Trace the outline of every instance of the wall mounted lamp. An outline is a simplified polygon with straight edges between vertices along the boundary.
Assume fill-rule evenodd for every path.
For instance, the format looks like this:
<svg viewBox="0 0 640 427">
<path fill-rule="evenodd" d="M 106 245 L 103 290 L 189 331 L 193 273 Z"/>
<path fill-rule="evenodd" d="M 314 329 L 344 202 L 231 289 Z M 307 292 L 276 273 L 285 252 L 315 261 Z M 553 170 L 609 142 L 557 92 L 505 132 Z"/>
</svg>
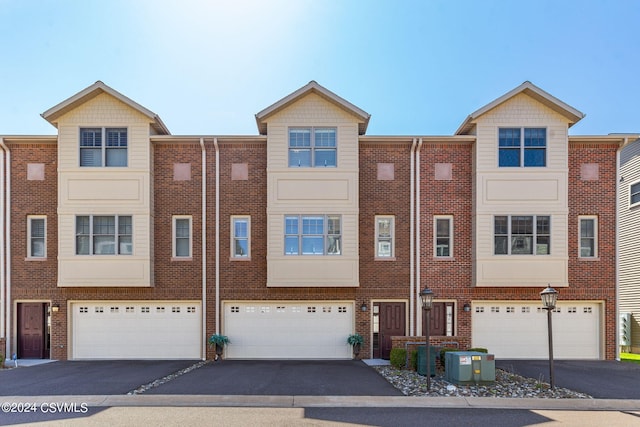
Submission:
<svg viewBox="0 0 640 427">
<path fill-rule="evenodd" d="M 367 304 L 363 302 L 360 308 L 362 312 L 366 312 L 367 310 Z"/>
<path fill-rule="evenodd" d="M 471 307 L 469 303 L 465 303 L 463 306 L 463 311 L 465 312 L 469 312 L 471 311 Z"/>
<path fill-rule="evenodd" d="M 59 310 L 59 306 L 60 308 L 59 304 L 52 304 L 51 309 L 52 312 L 58 312 Z"/>
</svg>

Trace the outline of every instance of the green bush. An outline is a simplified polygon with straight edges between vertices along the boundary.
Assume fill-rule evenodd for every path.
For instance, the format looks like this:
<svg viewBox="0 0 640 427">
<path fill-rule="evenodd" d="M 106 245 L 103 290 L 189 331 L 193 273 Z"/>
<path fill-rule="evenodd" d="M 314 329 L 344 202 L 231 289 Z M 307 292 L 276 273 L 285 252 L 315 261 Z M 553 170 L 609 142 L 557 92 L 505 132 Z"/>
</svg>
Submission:
<svg viewBox="0 0 640 427">
<path fill-rule="evenodd" d="M 410 355 L 410 368 L 413 370 L 417 370 L 417 364 L 418 352 L 417 350 L 413 350 Z"/>
<path fill-rule="evenodd" d="M 397 348 L 393 348 L 390 353 L 390 365 L 398 369 L 402 369 L 405 367 L 406 359 L 406 354 L 407 354 L 405 349 Z"/>
<path fill-rule="evenodd" d="M 440 350 L 440 363 L 443 368 L 445 368 L 445 361 L 446 357 L 445 355 L 447 352 L 458 351 L 460 350 L 456 348 L 451 348 L 445 347 Z"/>
<path fill-rule="evenodd" d="M 471 348 L 467 350 L 470 351 L 485 353 L 485 354 L 489 352 L 488 351 L 486 348 Z"/>
</svg>

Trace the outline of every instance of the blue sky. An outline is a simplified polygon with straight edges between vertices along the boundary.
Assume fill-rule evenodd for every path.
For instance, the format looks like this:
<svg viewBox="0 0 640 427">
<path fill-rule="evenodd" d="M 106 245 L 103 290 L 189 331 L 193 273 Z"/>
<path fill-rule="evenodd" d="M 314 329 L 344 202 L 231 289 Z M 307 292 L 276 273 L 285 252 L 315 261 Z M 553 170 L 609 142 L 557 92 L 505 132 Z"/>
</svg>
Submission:
<svg viewBox="0 0 640 427">
<path fill-rule="evenodd" d="M 640 131 L 640 0 L 461 1 L 451 0 L 271 0 L 267 1 L 145 0 L 0 0 L 0 134 L 53 134 L 57 132 L 39 114 L 99 80 L 158 114 L 174 135 L 257 135 L 254 114 L 313 80 L 371 114 L 368 135 L 452 135 L 468 114 L 528 80 L 587 115 L 569 131 L 574 136 Z"/>
</svg>

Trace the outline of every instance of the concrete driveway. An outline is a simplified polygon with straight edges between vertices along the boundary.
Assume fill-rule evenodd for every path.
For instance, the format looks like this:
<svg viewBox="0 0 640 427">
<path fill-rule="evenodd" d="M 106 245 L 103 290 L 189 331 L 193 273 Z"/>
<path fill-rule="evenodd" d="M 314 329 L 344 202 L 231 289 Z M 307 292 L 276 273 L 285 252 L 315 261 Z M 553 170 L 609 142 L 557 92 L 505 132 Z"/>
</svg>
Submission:
<svg viewBox="0 0 640 427">
<path fill-rule="evenodd" d="M 556 387 L 562 387 L 588 394 L 595 398 L 604 399 L 640 399 L 640 365 L 626 362 L 610 361 L 554 360 L 554 380 Z M 496 367 L 523 376 L 536 379 L 541 378 L 544 382 L 549 382 L 549 360 L 496 360 Z"/>
</svg>

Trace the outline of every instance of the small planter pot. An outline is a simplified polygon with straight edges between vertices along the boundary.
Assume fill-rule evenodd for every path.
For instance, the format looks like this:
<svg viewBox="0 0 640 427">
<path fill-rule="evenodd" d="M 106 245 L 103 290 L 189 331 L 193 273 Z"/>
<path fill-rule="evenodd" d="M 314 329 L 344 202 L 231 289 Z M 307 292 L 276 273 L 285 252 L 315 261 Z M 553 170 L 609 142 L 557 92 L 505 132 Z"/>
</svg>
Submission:
<svg viewBox="0 0 640 427">
<path fill-rule="evenodd" d="M 219 344 L 215 344 L 215 346 L 216 360 L 221 359 L 224 349 L 224 347 L 223 346 Z"/>
<path fill-rule="evenodd" d="M 361 344 L 357 343 L 353 345 L 353 349 L 354 359 L 357 359 L 361 349 Z"/>
</svg>

